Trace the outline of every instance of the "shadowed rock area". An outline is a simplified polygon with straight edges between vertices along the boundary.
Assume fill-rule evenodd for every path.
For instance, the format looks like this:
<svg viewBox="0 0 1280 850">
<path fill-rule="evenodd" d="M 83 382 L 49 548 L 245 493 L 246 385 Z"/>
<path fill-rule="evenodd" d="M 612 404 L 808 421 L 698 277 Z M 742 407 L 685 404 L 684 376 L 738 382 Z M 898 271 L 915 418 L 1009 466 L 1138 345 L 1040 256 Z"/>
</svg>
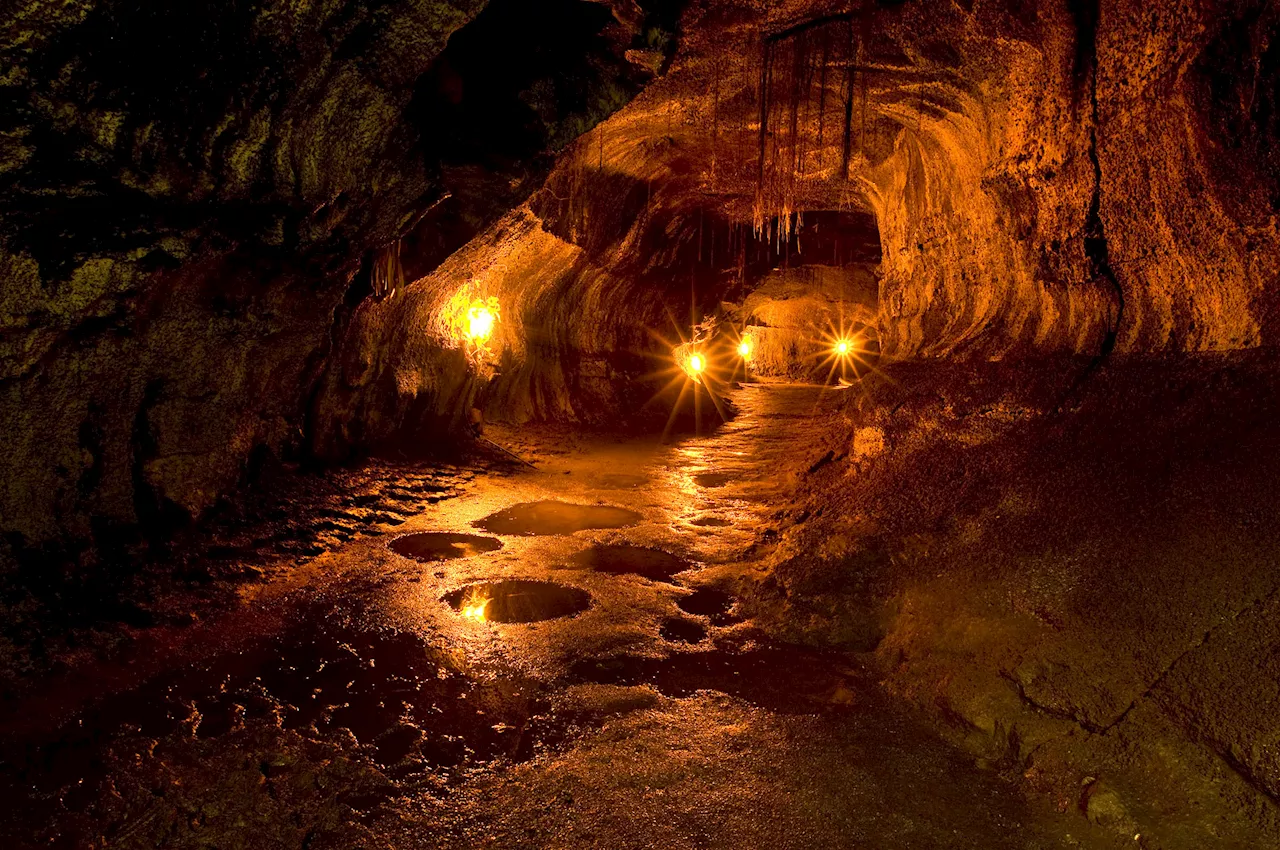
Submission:
<svg viewBox="0 0 1280 850">
<path fill-rule="evenodd" d="M 545 170 L 546 156 L 627 100 L 652 73 L 623 55 L 653 31 L 640 5 L 616 19 L 605 6 L 566 0 L 532 15 L 524 2 L 262 3 L 162 10 L 125 2 L 82 0 L 50 10 L 40 3 L 18 3 L 0 30 L 5 75 L 0 211 L 0 272 L 6 281 L 0 307 L 0 425 L 11 437 L 0 450 L 2 531 L 18 553 L 48 544 L 92 564 L 105 543 L 184 525 L 249 474 L 254 453 L 297 456 L 307 448 L 315 388 L 360 301 L 397 292 L 533 188 L 525 182 Z M 381 252 L 421 226 L 439 246 L 400 250 L 389 280 L 375 271 Z M 474 58 L 513 51 L 522 59 L 502 75 Z M 444 213 L 448 224 L 423 224 Z"/>
</svg>

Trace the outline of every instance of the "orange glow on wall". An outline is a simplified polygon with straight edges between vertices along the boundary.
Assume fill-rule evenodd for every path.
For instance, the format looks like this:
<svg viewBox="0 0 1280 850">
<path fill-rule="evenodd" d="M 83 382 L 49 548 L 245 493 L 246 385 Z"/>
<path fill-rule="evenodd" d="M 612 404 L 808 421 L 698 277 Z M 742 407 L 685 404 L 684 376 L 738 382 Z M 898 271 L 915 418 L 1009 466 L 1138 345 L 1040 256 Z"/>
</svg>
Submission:
<svg viewBox="0 0 1280 850">
<path fill-rule="evenodd" d="M 470 341 L 483 343 L 488 341 L 491 336 L 497 320 L 496 313 L 483 303 L 478 302 L 468 309 L 467 337 Z"/>
<path fill-rule="evenodd" d="M 469 360 L 476 365 L 492 357 L 489 345 L 500 319 L 500 309 L 498 299 L 492 296 L 484 297 L 478 292 L 478 286 L 473 283 L 461 287 L 443 306 L 438 317 L 438 325 L 448 339 L 457 347 L 464 347 Z"/>
</svg>

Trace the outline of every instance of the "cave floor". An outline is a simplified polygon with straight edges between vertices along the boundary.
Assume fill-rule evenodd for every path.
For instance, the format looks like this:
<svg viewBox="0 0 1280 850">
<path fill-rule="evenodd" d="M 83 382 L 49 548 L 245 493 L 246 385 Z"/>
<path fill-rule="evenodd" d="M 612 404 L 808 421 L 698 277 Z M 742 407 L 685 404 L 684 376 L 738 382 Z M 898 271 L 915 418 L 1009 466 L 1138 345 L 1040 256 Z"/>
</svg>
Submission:
<svg viewBox="0 0 1280 850">
<path fill-rule="evenodd" d="M 939 738 L 926 722 L 880 689 L 860 655 L 775 643 L 754 625 L 732 588 L 758 567 L 757 554 L 801 475 L 824 456 L 807 429 L 814 414 L 839 401 L 837 390 L 756 383 L 734 393 L 739 416 L 710 435 L 662 443 L 497 428 L 489 436 L 535 459 L 538 469 L 496 465 L 453 475 L 446 488 L 421 469 L 412 480 L 438 496 L 406 517 L 377 512 L 370 530 L 238 585 L 236 601 L 193 622 L 137 629 L 125 654 L 73 664 L 5 709 L 0 728 L 6 750 L 4 846 L 129 847 L 426 847 L 1038 848 L 1110 846 L 1084 819 L 1058 814 Z M 546 505 L 522 514 L 511 506 L 544 502 L 620 508 L 606 512 Z"/>
</svg>

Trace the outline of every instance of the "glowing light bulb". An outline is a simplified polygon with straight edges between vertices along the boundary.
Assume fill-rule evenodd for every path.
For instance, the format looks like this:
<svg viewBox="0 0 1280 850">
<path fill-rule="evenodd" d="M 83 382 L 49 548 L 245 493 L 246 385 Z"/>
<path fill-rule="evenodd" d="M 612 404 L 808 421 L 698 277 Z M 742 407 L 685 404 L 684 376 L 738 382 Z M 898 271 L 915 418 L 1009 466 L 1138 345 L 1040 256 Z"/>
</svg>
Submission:
<svg viewBox="0 0 1280 850">
<path fill-rule="evenodd" d="M 850 349 L 850 345 L 848 341 L 844 340 L 841 340 L 836 343 L 835 350 L 838 355 L 845 355 L 849 353 Z"/>
<path fill-rule="evenodd" d="M 703 357 L 698 354 L 692 354 L 689 359 L 689 368 L 694 374 L 699 373 L 704 369 L 705 365 Z"/>
<path fill-rule="evenodd" d="M 473 306 L 468 310 L 467 323 L 467 336 L 470 340 L 483 343 L 488 340 L 492 333 L 496 320 L 494 313 L 485 306 Z"/>
<path fill-rule="evenodd" d="M 740 357 L 745 360 L 749 360 L 752 353 L 752 338 L 749 336 L 743 336 L 738 346 L 737 350 Z"/>
</svg>

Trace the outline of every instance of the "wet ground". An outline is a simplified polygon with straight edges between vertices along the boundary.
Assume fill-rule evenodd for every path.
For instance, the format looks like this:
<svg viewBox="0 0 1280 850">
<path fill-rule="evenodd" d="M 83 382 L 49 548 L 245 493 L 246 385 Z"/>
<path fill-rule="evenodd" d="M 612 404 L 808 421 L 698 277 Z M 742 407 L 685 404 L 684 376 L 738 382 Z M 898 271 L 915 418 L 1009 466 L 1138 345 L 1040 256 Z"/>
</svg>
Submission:
<svg viewBox="0 0 1280 850">
<path fill-rule="evenodd" d="M 1040 848 L 1091 846 L 1078 822 L 1032 806 L 1013 784 L 945 744 L 924 722 L 881 692 L 859 656 L 771 642 L 754 624 L 735 595 L 736 579 L 749 572 L 798 475 L 827 456 L 807 434 L 826 397 L 818 388 L 749 384 L 735 394 L 740 416 L 712 435 L 674 442 L 530 437 L 499 429 L 490 435 L 535 459 L 538 468 L 491 469 L 439 486 L 426 471 L 346 495 L 342 511 L 375 528 L 316 541 L 305 528 L 322 521 L 313 510 L 292 536 L 305 540 L 307 558 L 243 587 L 238 602 L 205 619 L 147 629 L 124 659 L 75 665 L 7 706 L 0 720 L 0 797 L 10 809 L 0 821 L 0 839 L 6 847 L 301 847 Z M 234 562 L 257 537 L 247 532 L 217 557 Z M 399 493 L 414 509 L 389 516 L 379 505 Z"/>
</svg>

